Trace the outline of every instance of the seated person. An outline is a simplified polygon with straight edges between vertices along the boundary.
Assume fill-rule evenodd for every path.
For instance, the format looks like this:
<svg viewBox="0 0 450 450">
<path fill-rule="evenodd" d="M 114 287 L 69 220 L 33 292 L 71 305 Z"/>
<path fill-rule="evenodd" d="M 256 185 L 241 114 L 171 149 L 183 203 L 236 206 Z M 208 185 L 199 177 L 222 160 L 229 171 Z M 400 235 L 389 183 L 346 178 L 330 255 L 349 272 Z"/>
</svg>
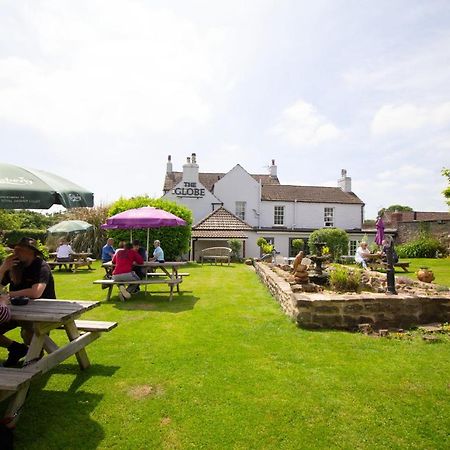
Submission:
<svg viewBox="0 0 450 450">
<path fill-rule="evenodd" d="M 57 255 L 56 256 L 56 260 L 59 262 L 68 262 L 73 260 L 73 256 L 74 252 L 71 246 L 65 239 L 61 239 L 58 247 L 56 250 Z"/>
<path fill-rule="evenodd" d="M 140 280 L 139 276 L 133 271 L 133 264 L 143 264 L 144 260 L 142 258 L 137 252 L 133 250 L 131 243 L 127 243 L 124 248 L 114 254 L 112 262 L 115 266 L 112 275 L 112 279 L 115 281 L 136 281 Z M 119 293 L 119 298 L 123 301 L 130 298 L 132 293 L 135 293 L 138 289 L 140 285 L 130 285 L 126 289 L 124 285 L 119 285 L 120 295 Z"/>
<path fill-rule="evenodd" d="M 163 263 L 165 262 L 164 257 L 164 252 L 161 247 L 160 245 L 160 241 L 159 240 L 155 240 L 153 246 L 154 244 L 155 249 L 153 253 L 153 258 L 149 261 L 154 261 L 158 262 Z"/>
<path fill-rule="evenodd" d="M 107 238 L 107 243 L 102 247 L 102 251 L 101 255 L 102 263 L 105 263 L 111 261 L 113 256 L 114 256 L 115 250 L 113 246 L 114 242 L 114 239 L 110 238 L 108 240 Z"/>
<path fill-rule="evenodd" d="M 6 258 L 0 267 L 0 282 L 2 286 L 9 285 L 10 297 L 26 296 L 35 299 L 41 298 L 56 299 L 53 275 L 49 266 L 43 259 L 43 255 L 36 245 L 36 241 L 31 238 L 22 238 L 20 242 L 12 247 L 14 248 L 14 253 Z M 10 321 L 0 325 L 0 346 L 7 348 L 9 353 L 7 359 L 3 364 L 4 367 L 11 367 L 17 365 L 20 359 L 24 357 L 28 351 L 27 345 L 9 339 L 4 334 L 20 325 L 17 321 Z M 32 331 L 28 329 L 23 329 L 23 338 L 28 344 L 32 336 Z"/>
<path fill-rule="evenodd" d="M 370 250 L 368 249 L 368 245 L 367 243 L 363 241 L 357 249 L 355 255 L 355 262 L 362 265 L 362 267 L 366 270 L 368 270 L 367 263 L 370 254 Z"/>
<path fill-rule="evenodd" d="M 141 256 L 144 261 L 147 261 L 147 253 L 145 249 L 140 245 L 140 241 L 138 240 L 133 240 L 132 244 L 133 246 L 133 250 L 134 250 Z M 136 273 L 139 277 L 140 279 L 144 279 L 145 278 L 146 272 L 145 268 L 139 267 L 135 267 L 134 269 Z"/>
</svg>

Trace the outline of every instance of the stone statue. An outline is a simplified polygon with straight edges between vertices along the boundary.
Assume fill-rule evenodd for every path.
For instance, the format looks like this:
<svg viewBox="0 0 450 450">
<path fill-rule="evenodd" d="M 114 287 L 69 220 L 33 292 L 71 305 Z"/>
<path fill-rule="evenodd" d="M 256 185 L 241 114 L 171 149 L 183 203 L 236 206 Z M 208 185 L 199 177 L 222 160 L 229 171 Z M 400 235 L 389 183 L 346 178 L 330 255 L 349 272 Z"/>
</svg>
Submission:
<svg viewBox="0 0 450 450">
<path fill-rule="evenodd" d="M 302 264 L 302 260 L 304 259 L 304 255 L 303 251 L 300 251 L 296 256 L 293 263 L 293 275 L 296 283 L 303 284 L 308 284 L 309 280 L 308 273 L 307 269 L 309 268 L 304 264 Z"/>
</svg>

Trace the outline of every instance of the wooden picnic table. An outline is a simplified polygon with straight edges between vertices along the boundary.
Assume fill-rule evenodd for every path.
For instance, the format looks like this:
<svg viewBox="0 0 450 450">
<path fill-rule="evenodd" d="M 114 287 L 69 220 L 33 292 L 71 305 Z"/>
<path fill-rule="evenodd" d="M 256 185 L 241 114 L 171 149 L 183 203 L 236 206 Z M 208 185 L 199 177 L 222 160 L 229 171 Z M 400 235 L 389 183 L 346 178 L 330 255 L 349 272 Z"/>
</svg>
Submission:
<svg viewBox="0 0 450 450">
<path fill-rule="evenodd" d="M 144 268 L 146 271 L 145 279 L 138 281 L 114 281 L 111 279 L 114 266 L 112 262 L 103 263 L 102 266 L 105 270 L 107 279 L 94 281 L 94 284 L 100 284 L 104 287 L 108 287 L 107 301 L 110 299 L 112 291 L 114 285 L 142 284 L 147 288 L 147 284 L 167 284 L 170 288 L 170 293 L 169 300 L 172 300 L 173 296 L 173 289 L 175 285 L 178 293 L 180 293 L 179 285 L 183 280 L 183 276 L 189 276 L 189 273 L 180 273 L 179 268 L 187 264 L 186 262 L 179 261 L 159 263 L 160 262 L 149 261 L 142 264 L 137 264 L 134 266 Z M 158 268 L 163 272 L 157 272 Z"/>
<path fill-rule="evenodd" d="M 99 306 L 100 302 L 72 300 L 64 301 L 49 299 L 39 299 L 29 301 L 28 305 L 18 306 L 11 305 L 11 319 L 32 330 L 32 337 L 28 352 L 25 358 L 24 367 L 20 369 L 8 368 L 3 368 L 0 373 L 0 400 L 11 397 L 9 405 L 5 413 L 5 418 L 11 418 L 15 422 L 24 403 L 31 379 L 50 370 L 74 354 L 81 369 L 89 368 L 90 364 L 85 348 L 90 343 L 100 337 L 101 331 L 107 331 L 118 324 L 109 322 L 97 322 L 77 321 L 78 318 L 88 311 Z M 50 332 L 58 328 L 63 328 L 67 334 L 68 340 L 67 344 L 59 346 L 50 338 Z M 91 326 L 91 331 L 84 332 L 83 324 L 97 324 L 97 326 Z M 41 353 L 45 349 L 48 354 L 40 358 Z M 105 324 L 109 324 L 109 329 L 105 329 Z"/>
<path fill-rule="evenodd" d="M 57 252 L 53 252 L 48 254 L 55 259 L 52 261 L 48 261 L 48 263 L 52 268 L 57 266 L 61 267 L 63 264 L 66 268 L 72 266 L 72 271 L 76 272 L 77 267 L 85 266 L 92 270 L 91 263 L 96 260 L 91 259 L 92 253 L 90 252 L 76 252 L 71 254 L 71 261 L 57 261 Z"/>
</svg>

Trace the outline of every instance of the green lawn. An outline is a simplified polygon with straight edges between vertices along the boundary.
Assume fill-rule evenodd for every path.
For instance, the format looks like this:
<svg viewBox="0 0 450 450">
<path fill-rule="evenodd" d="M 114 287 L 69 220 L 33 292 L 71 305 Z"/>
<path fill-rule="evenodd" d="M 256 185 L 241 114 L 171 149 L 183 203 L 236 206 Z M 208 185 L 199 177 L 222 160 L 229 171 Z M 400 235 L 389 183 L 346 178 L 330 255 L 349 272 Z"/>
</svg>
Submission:
<svg viewBox="0 0 450 450">
<path fill-rule="evenodd" d="M 404 274 L 412 278 L 417 279 L 415 272 L 417 272 L 420 268 L 424 266 L 428 267 L 433 270 L 435 277 L 434 283 L 441 284 L 441 285 L 450 286 L 450 257 L 441 259 L 419 258 L 405 259 L 405 261 L 409 261 L 410 265 L 409 269 L 410 273 Z"/>
<path fill-rule="evenodd" d="M 119 321 L 119 327 L 91 344 L 87 349 L 94 366 L 80 374 L 74 357 L 34 383 L 16 431 L 18 449 L 258 449 L 386 449 L 442 449 L 450 447 L 450 340 L 446 337 L 439 343 L 426 343 L 417 336 L 410 340 L 378 339 L 345 332 L 316 332 L 299 329 L 286 317 L 250 268 L 243 265 L 229 267 L 192 265 L 187 269 L 191 274 L 181 286 L 186 292 L 169 303 L 166 295 L 139 296 L 123 304 L 116 297 L 88 314 L 93 319 Z M 90 283 L 103 273 L 98 268 L 95 273 L 55 273 L 59 298 L 101 300 L 106 292 Z"/>
</svg>

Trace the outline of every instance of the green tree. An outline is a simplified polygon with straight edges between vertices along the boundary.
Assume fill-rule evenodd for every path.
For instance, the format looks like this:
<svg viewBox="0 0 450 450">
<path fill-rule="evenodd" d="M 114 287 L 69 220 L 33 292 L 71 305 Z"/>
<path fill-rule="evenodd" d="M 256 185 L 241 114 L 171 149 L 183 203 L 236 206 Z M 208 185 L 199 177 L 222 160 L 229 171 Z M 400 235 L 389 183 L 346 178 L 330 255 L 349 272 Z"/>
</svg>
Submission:
<svg viewBox="0 0 450 450">
<path fill-rule="evenodd" d="M 395 204 L 386 208 L 382 208 L 378 213 L 380 216 L 384 214 L 384 212 L 394 212 L 399 211 L 397 212 L 409 211 L 413 211 L 413 208 L 408 206 L 396 204 Z"/>
<path fill-rule="evenodd" d="M 20 221 L 18 217 L 10 212 L 11 211 L 0 210 L 0 230 L 4 231 L 7 230 L 12 230 L 20 228 Z"/>
<path fill-rule="evenodd" d="M 169 212 L 185 220 L 187 225 L 178 227 L 166 227 L 150 229 L 150 241 L 152 244 L 155 239 L 160 240 L 167 260 L 174 260 L 183 254 L 188 252 L 190 243 L 192 220 L 192 214 L 191 210 L 184 206 L 177 203 L 161 199 L 154 199 L 147 196 L 139 196 L 128 199 L 121 198 L 111 205 L 108 212 L 108 217 L 127 210 L 147 206 L 152 206 Z M 107 234 L 117 240 L 123 240 L 129 241 L 130 236 L 129 230 L 109 230 Z M 147 230 L 133 230 L 133 239 L 138 239 L 144 244 L 147 239 Z"/>
<path fill-rule="evenodd" d="M 337 228 L 324 228 L 313 231 L 309 238 L 308 243 L 310 251 L 312 254 L 316 253 L 316 248 L 315 243 L 324 242 L 329 249 L 330 253 L 332 256 L 333 260 L 337 261 L 342 254 L 347 254 L 348 250 L 348 243 L 349 241 L 347 233 L 343 229 Z"/>
<path fill-rule="evenodd" d="M 442 175 L 447 178 L 448 184 L 449 184 L 443 191 L 444 197 L 447 199 L 447 203 L 450 207 L 450 169 L 446 168 L 445 168 L 443 169 L 442 170 Z"/>
</svg>

